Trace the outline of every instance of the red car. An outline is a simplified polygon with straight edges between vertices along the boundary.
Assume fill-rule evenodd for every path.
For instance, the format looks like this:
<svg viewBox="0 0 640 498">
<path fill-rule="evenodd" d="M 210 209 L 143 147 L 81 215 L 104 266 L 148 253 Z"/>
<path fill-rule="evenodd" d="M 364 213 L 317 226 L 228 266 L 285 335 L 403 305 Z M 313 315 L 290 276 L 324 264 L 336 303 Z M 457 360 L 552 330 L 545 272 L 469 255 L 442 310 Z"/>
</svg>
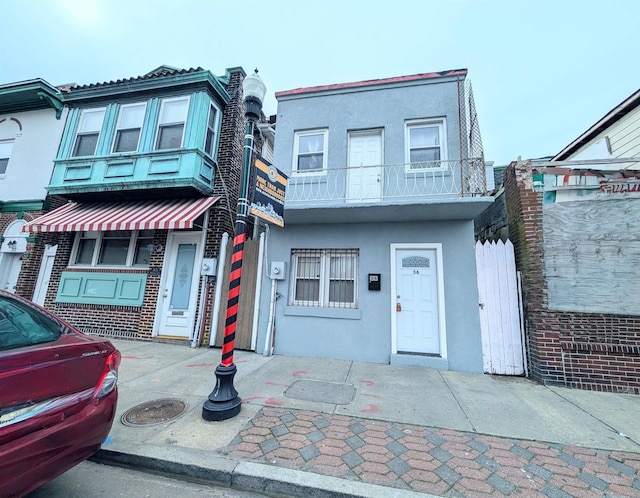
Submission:
<svg viewBox="0 0 640 498">
<path fill-rule="evenodd" d="M 6 292 L 0 290 L 0 496 L 21 496 L 28 493 L 93 455 L 100 447 L 108 435 L 115 416 L 117 400 L 117 374 L 121 356 L 118 350 L 107 340 L 86 335 L 37 305 Z"/>
</svg>

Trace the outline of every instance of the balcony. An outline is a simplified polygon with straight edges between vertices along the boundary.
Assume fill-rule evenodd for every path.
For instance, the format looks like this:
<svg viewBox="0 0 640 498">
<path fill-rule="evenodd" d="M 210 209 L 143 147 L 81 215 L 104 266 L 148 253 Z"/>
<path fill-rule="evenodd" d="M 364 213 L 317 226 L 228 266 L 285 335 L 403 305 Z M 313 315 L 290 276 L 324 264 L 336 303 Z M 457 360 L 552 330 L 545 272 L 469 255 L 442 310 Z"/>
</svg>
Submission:
<svg viewBox="0 0 640 498">
<path fill-rule="evenodd" d="M 213 194 L 215 163 L 199 149 L 187 149 L 183 148 L 142 153 L 113 154 L 107 156 L 77 157 L 55 161 L 55 166 L 48 192 L 53 195 L 61 195 L 74 200 L 89 198 L 93 201 L 99 200 L 101 196 L 113 201 L 120 198 L 141 197 L 180 197 L 209 196 Z"/>
<path fill-rule="evenodd" d="M 287 186 L 285 206 L 285 223 L 297 223 L 343 221 L 354 221 L 371 222 L 375 221 L 414 220 L 473 219 L 493 201 L 486 194 L 485 164 L 481 158 L 460 160 L 391 164 L 342 168 L 329 168 L 323 171 L 292 174 Z"/>
</svg>

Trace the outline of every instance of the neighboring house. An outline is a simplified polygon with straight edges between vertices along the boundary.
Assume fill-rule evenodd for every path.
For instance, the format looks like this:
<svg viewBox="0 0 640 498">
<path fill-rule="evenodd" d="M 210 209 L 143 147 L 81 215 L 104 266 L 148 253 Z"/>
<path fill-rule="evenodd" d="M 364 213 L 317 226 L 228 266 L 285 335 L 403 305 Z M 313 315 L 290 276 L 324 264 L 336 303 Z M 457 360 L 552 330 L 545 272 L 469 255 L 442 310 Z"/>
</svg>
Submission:
<svg viewBox="0 0 640 498">
<path fill-rule="evenodd" d="M 637 91 L 606 115 L 549 161 L 518 161 L 511 164 L 505 173 L 504 188 L 509 236 L 514 245 L 518 269 L 521 273 L 530 371 L 533 378 L 544 383 L 593 390 L 640 394 L 640 231 L 636 228 L 640 213 L 640 91 Z"/>
<path fill-rule="evenodd" d="M 474 245 L 473 219 L 493 201 L 486 194 L 484 161 L 476 116 L 466 69 L 298 89 L 276 93 L 278 108 L 273 163 L 288 176 L 283 228 L 269 227 L 266 260 L 268 272 L 261 288 L 273 290 L 261 295 L 258 346 L 268 352 L 274 343 L 276 354 L 310 356 L 482 372 L 482 358 Z"/>
<path fill-rule="evenodd" d="M 57 247 L 42 262 L 41 279 L 49 282 L 43 304 L 86 332 L 112 337 L 194 340 L 209 333 L 212 278 L 223 232 L 232 232 L 243 155 L 244 117 L 242 110 L 242 68 L 231 68 L 220 78 L 203 69 L 178 69 L 162 66 L 140 77 L 87 85 L 73 85 L 63 88 L 64 103 L 70 109 L 57 154 L 53 174 L 47 188 L 49 195 L 66 202 L 61 207 L 29 223 L 25 229 L 37 238 L 37 248 Z M 25 289 L 24 297 L 31 297 L 31 289 Z"/>
<path fill-rule="evenodd" d="M 53 160 L 59 145 L 67 113 L 63 106 L 63 96 L 59 90 L 42 79 L 25 81 L 0 85 L 0 289 L 16 292 L 33 299 L 33 288 L 38 272 L 43 247 L 35 247 L 31 238 L 22 229 L 26 223 L 52 207 L 51 199 L 47 197 L 46 187 L 49 183 L 53 169 Z M 21 282 L 17 281 L 22 273 Z"/>
</svg>

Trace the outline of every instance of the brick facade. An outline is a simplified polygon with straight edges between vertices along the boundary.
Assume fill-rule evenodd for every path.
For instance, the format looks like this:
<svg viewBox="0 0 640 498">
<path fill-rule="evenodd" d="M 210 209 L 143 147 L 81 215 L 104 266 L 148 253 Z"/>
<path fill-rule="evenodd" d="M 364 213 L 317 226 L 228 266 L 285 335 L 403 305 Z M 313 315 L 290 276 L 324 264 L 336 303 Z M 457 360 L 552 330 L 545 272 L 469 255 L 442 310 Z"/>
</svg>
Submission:
<svg viewBox="0 0 640 498">
<path fill-rule="evenodd" d="M 74 271 L 69 266 L 74 233 L 43 233 L 29 243 L 27 251 L 31 253 L 31 259 L 24 261 L 18 282 L 17 294 L 30 299 L 33 295 L 45 245 L 58 245 L 45 303 L 46 307 L 86 333 L 108 337 L 151 340 L 156 314 L 161 276 L 152 272 L 148 273 L 143 301 L 141 307 L 56 303 L 56 296 L 63 271 Z M 245 125 L 242 89 L 243 73 L 239 71 L 231 71 L 226 90 L 233 98 L 223 109 L 214 192 L 221 199 L 210 208 L 209 222 L 204 251 L 204 258 L 218 258 L 222 234 L 227 232 L 232 238 L 242 171 Z M 205 283 L 207 296 L 203 327 L 202 343 L 207 343 L 211 328 L 212 311 L 214 302 L 216 277 L 207 277 Z M 149 267 L 162 269 L 165 254 L 168 231 L 156 231 L 154 244 L 160 244 L 163 249 L 151 255 Z M 3 213 L 0 218 L 0 229 L 6 228 L 13 218 Z M 54 209 L 66 201 L 56 198 L 50 208 Z M 29 213 L 24 219 L 30 220 L 44 213 Z M 128 269 L 121 272 L 141 273 L 148 270 Z M 197 301 L 199 309 L 201 293 L 205 292 L 201 285 L 198 292 Z M 82 268 L 83 272 L 90 271 L 99 272 L 104 270 L 97 268 L 90 269 Z M 196 317 L 201 312 L 197 308 Z"/>
<path fill-rule="evenodd" d="M 16 294 L 27 299 L 32 299 L 34 292 L 44 249 L 44 244 L 40 237 L 28 237 L 26 250 L 23 255 L 19 278 L 16 284 Z M 31 211 L 9 212 L 0 213 L 0 235 L 2 235 L 10 224 L 17 220 L 21 220 L 30 221 L 42 215 L 46 211 L 41 210 L 37 211 Z M 50 209 L 55 209 L 63 205 L 65 201 L 57 197 L 47 197 L 44 203 Z"/>
<path fill-rule="evenodd" d="M 543 219 L 543 193 L 534 191 L 531 162 L 519 162 L 511 165 L 505 174 L 505 189 L 510 239 L 514 245 L 517 269 L 521 271 L 529 367 L 532 378 L 542 383 L 589 390 L 640 394 L 640 317 L 634 316 L 557 311 L 549 310 L 546 295 Z"/>
</svg>

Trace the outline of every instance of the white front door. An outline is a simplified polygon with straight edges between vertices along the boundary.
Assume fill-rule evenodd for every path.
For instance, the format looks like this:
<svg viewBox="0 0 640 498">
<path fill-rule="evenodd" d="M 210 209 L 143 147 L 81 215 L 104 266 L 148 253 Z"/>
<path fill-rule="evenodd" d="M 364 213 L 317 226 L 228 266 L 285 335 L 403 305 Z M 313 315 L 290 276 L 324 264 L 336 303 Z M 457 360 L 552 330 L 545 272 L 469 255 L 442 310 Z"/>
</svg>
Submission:
<svg viewBox="0 0 640 498">
<path fill-rule="evenodd" d="M 33 301 L 41 306 L 44 306 L 46 295 L 49 285 L 52 270 L 54 263 L 58 245 L 53 246 L 47 245 L 44 252 L 33 297 Z"/>
<path fill-rule="evenodd" d="M 396 343 L 393 352 L 404 353 L 425 354 L 443 356 L 443 345 L 440 315 L 441 311 L 439 291 L 439 281 L 438 270 L 440 266 L 436 249 L 418 248 L 409 248 L 403 249 L 397 248 L 392 250 L 395 278 L 392 283 L 393 301 L 393 309 L 395 337 Z"/>
<path fill-rule="evenodd" d="M 16 292 L 17 281 L 22 266 L 21 253 L 9 253 L 5 252 L 0 257 L 0 288 L 12 293 Z"/>
<path fill-rule="evenodd" d="M 157 335 L 191 339 L 194 329 L 197 300 L 200 262 L 202 257 L 200 249 L 202 235 L 198 232 L 189 232 L 179 233 L 175 232 L 168 235 L 165 271 L 161 293 L 160 317 Z"/>
<path fill-rule="evenodd" d="M 380 201 L 382 196 L 382 130 L 362 132 L 353 132 L 349 134 L 349 164 L 347 186 L 347 201 L 353 202 L 370 201 Z"/>
</svg>

